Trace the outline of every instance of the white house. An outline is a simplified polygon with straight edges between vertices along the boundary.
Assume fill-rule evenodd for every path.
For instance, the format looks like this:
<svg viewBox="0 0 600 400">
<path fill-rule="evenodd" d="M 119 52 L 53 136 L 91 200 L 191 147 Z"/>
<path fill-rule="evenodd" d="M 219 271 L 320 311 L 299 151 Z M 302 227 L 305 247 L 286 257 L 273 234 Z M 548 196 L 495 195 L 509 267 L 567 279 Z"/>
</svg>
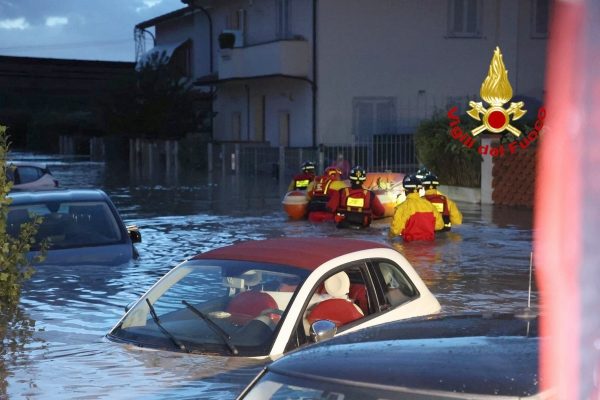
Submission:
<svg viewBox="0 0 600 400">
<path fill-rule="evenodd" d="M 420 120 L 454 105 L 466 107 L 470 98 L 479 101 L 479 89 L 486 75 L 495 46 L 500 46 L 514 95 L 539 101 L 543 98 L 549 7 L 549 0 L 185 0 L 193 5 L 136 25 L 138 35 L 154 30 L 156 51 L 166 51 L 202 90 L 215 89 L 213 138 L 220 141 L 267 142 L 272 146 L 308 147 L 320 145 L 351 143 L 355 139 L 382 134 L 411 133 Z M 233 32 L 236 37 L 234 49 L 219 49 L 218 35 L 225 31 Z"/>
</svg>

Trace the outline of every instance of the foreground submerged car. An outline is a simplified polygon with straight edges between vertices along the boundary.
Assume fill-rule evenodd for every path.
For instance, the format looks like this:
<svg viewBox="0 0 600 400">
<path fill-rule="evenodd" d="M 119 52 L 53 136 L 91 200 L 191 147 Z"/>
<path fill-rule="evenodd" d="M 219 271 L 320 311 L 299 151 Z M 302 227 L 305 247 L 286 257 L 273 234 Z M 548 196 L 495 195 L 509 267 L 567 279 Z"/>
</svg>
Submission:
<svg viewBox="0 0 600 400">
<path fill-rule="evenodd" d="M 47 240 L 49 245 L 43 264 L 62 265 L 120 265 L 137 257 L 137 252 L 132 243 L 141 241 L 141 237 L 136 227 L 126 228 L 116 208 L 106 193 L 97 189 L 56 189 L 37 191 L 21 191 L 11 192 L 9 196 L 11 200 L 7 221 L 7 233 L 16 238 L 19 234 L 21 225 L 30 221 L 34 217 L 39 215 L 42 219 L 30 257 L 38 250 L 41 241 Z"/>
<path fill-rule="evenodd" d="M 150 348 L 196 353 L 263 358 L 279 355 L 310 342 L 310 325 L 318 321 L 329 320 L 335 323 L 340 332 L 344 333 L 391 321 L 436 313 L 441 306 L 406 259 L 395 250 L 384 244 L 366 241 L 336 238 L 281 238 L 239 243 L 200 254 L 173 268 L 142 296 L 107 335 L 109 340 Z"/>
<path fill-rule="evenodd" d="M 377 326 L 339 337 L 288 354 L 266 367 L 240 395 L 237 400 L 290 400 L 313 399 L 364 400 L 394 399 L 398 400 L 503 399 L 551 399 L 551 390 L 541 393 L 538 370 L 539 343 L 537 319 L 521 319 L 508 315 L 489 316 L 466 315 L 404 321 Z"/>
</svg>

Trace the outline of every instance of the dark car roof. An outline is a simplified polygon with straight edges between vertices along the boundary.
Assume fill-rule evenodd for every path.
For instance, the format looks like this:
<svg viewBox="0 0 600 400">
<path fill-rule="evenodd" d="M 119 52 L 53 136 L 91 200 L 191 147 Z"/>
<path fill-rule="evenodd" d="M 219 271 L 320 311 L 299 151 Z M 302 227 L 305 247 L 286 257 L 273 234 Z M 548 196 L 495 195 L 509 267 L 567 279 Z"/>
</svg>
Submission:
<svg viewBox="0 0 600 400">
<path fill-rule="evenodd" d="M 362 240 L 338 238 L 282 238 L 242 242 L 232 245 L 212 250 L 194 257 L 194 259 L 215 259 L 234 260 L 269 263 L 299 267 L 312 270 L 329 260 L 348 253 L 362 250 L 384 248 L 392 248 L 385 244 Z"/>
<path fill-rule="evenodd" d="M 399 391 L 404 389 L 453 392 L 487 395 L 527 396 L 539 393 L 538 359 L 539 340 L 536 320 L 525 320 L 506 315 L 489 317 L 477 315 L 466 315 L 402 321 L 365 329 L 358 332 L 339 336 L 325 342 L 290 353 L 269 366 L 268 370 L 280 374 L 319 381 L 342 382 L 349 385 L 373 387 L 394 387 Z"/>
<path fill-rule="evenodd" d="M 12 205 L 27 204 L 32 204 L 53 201 L 63 202 L 68 201 L 106 201 L 108 197 L 105 192 L 99 189 L 53 189 L 49 190 L 38 190 L 16 191 L 10 192 L 9 196 L 12 200 Z"/>
</svg>

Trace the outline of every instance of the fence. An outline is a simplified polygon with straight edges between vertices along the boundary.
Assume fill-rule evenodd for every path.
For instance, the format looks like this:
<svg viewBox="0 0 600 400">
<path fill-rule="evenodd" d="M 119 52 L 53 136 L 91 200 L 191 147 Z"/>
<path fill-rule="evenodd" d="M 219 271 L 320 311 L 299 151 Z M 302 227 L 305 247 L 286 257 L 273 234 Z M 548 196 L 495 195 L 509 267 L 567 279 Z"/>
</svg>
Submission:
<svg viewBox="0 0 600 400">
<path fill-rule="evenodd" d="M 353 144 L 335 145 L 322 145 L 317 148 L 299 148 L 271 147 L 261 143 L 235 143 L 229 142 L 213 143 L 208 146 L 208 171 L 221 171 L 224 175 L 229 174 L 243 175 L 254 174 L 268 174 L 281 180 L 286 179 L 298 172 L 300 166 L 303 161 L 310 160 L 315 162 L 319 171 L 332 164 L 341 156 L 348 161 L 349 165 L 361 165 L 368 171 L 379 171 L 412 172 L 416 170 L 418 166 L 412 134 L 400 134 L 396 135 L 377 135 L 367 139 L 355 140 Z"/>
</svg>

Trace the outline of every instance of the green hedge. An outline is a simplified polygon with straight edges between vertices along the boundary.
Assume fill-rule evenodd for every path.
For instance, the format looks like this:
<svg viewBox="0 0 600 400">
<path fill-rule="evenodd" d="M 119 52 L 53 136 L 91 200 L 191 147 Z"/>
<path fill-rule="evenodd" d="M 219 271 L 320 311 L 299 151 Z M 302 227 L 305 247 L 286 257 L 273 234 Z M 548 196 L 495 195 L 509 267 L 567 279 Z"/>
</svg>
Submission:
<svg viewBox="0 0 600 400">
<path fill-rule="evenodd" d="M 474 148 L 468 148 L 450 136 L 449 120 L 445 114 L 438 113 L 430 119 L 422 121 L 415 132 L 415 143 L 418 161 L 437 175 L 441 184 L 446 185 L 473 187 L 479 187 L 481 174 L 481 157 Z M 468 117 L 461 117 L 461 127 L 465 133 L 479 124 Z"/>
</svg>

